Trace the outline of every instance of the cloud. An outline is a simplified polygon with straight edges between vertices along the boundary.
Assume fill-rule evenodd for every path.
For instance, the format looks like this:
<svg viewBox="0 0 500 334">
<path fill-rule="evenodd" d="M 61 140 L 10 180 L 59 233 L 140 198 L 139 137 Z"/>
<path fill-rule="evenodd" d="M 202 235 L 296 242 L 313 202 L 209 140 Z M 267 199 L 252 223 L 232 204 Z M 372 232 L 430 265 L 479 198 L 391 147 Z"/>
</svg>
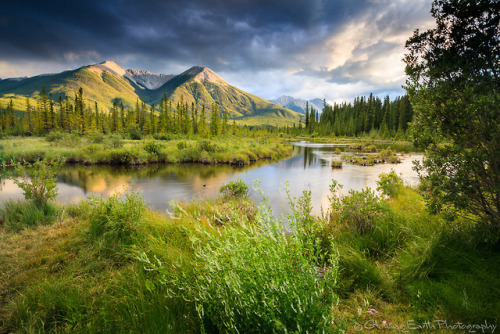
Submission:
<svg viewBox="0 0 500 334">
<path fill-rule="evenodd" d="M 117 62 L 127 68 L 138 68 L 167 74 L 179 73 L 193 65 L 203 65 L 223 74 L 255 94 L 271 98 L 270 94 L 313 94 L 314 89 L 320 94 L 335 90 L 340 93 L 332 95 L 352 96 L 346 92 L 357 89 L 398 90 L 404 80 L 402 58 L 404 51 L 403 44 L 415 28 L 429 25 L 430 0 L 223 0 L 219 1 L 191 0 L 178 1 L 142 0 L 80 1 L 69 4 L 64 1 L 32 1 L 10 2 L 0 13 L 0 77 L 30 75 L 72 68 L 109 59 Z"/>
</svg>

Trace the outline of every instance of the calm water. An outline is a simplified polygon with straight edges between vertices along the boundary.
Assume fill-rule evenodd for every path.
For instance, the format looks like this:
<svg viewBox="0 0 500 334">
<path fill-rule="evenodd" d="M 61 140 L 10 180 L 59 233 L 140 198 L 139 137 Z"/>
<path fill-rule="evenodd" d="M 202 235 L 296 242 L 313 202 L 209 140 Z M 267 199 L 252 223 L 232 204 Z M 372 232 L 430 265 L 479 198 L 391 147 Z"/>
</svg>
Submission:
<svg viewBox="0 0 500 334">
<path fill-rule="evenodd" d="M 405 154 L 400 164 L 383 164 L 367 167 L 353 165 L 344 162 L 343 169 L 332 169 L 330 165 L 331 161 L 340 159 L 340 155 L 334 152 L 340 145 L 324 144 L 315 144 L 302 142 L 294 144 L 295 155 L 291 158 L 274 163 L 261 162 L 247 167 L 233 167 L 225 165 L 201 165 L 197 164 L 136 166 L 132 167 L 96 166 L 69 166 L 64 168 L 58 176 L 59 195 L 57 201 L 75 203 L 92 194 L 105 196 L 126 191 L 140 191 L 153 208 L 163 210 L 169 208 L 169 202 L 173 200 L 185 200 L 217 196 L 219 187 L 229 181 L 240 178 L 252 188 L 251 196 L 258 201 L 261 197 L 253 187 L 257 179 L 262 191 L 269 199 L 274 212 L 281 213 L 287 202 L 284 190 L 286 182 L 293 197 L 299 197 L 303 190 L 311 190 L 314 211 L 319 214 L 321 205 L 326 206 L 331 180 L 334 179 L 344 186 L 343 190 L 345 194 L 349 189 L 360 190 L 366 187 L 376 188 L 376 181 L 379 174 L 395 169 L 407 184 L 414 185 L 418 183 L 418 177 L 412 169 L 412 161 L 422 159 L 422 154 Z M 0 180 L 0 200 L 23 198 L 22 191 L 10 180 Z"/>
</svg>

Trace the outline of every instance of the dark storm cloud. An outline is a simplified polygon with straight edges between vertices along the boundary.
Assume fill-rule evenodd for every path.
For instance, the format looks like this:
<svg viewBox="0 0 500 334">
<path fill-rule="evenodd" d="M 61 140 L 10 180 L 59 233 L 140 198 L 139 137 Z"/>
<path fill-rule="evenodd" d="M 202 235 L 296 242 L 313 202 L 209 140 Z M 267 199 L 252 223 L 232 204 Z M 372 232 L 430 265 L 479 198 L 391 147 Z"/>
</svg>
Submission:
<svg viewBox="0 0 500 334">
<path fill-rule="evenodd" d="M 67 55 L 85 58 L 91 53 L 104 58 L 127 54 L 138 55 L 153 60 L 186 62 L 191 61 L 202 61 L 208 66 L 218 67 L 225 62 L 237 66 L 257 66 L 272 67 L 283 63 L 282 53 L 289 56 L 314 43 L 321 42 L 322 35 L 317 28 L 322 26 L 324 35 L 331 31 L 347 15 L 363 8 L 363 1 L 294 1 L 287 0 L 275 1 L 268 0 L 260 1 L 208 1 L 198 0 L 176 1 L 12 1 L 0 11 L 0 58 L 5 59 L 64 60 Z M 266 55 L 275 57 L 266 59 L 260 58 L 260 48 Z M 274 54 L 268 53 L 274 49 Z"/>
<path fill-rule="evenodd" d="M 126 67 L 133 67 L 160 72 L 170 72 L 195 65 L 207 66 L 230 75 L 243 70 L 251 73 L 267 71 L 300 72 L 303 76 L 314 77 L 333 83 L 355 82 L 366 75 L 369 83 L 376 83 L 378 79 L 375 61 L 401 47 L 401 38 L 391 38 L 399 33 L 413 30 L 429 11 L 429 0 L 225 0 L 142 1 L 122 0 L 100 1 L 33 1 L 11 1 L 0 10 L 0 77 L 18 70 L 6 70 L 10 65 L 28 63 L 33 64 L 50 63 L 54 69 L 64 67 L 68 68 L 111 59 Z M 33 65 L 32 71 L 37 71 L 40 66 Z"/>
</svg>

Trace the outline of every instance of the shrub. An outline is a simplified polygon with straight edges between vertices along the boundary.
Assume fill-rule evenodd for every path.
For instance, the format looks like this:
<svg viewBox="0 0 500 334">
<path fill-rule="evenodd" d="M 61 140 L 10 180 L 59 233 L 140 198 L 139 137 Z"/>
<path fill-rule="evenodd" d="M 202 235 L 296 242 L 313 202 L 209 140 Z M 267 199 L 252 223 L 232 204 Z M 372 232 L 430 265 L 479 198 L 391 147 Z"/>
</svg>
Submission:
<svg viewBox="0 0 500 334">
<path fill-rule="evenodd" d="M 49 142 L 53 142 L 60 141 L 65 137 L 65 133 L 58 131 L 51 131 L 53 132 L 49 132 L 45 137 L 45 140 Z"/>
<path fill-rule="evenodd" d="M 67 133 L 60 131 L 52 131 L 45 136 L 45 140 L 54 144 L 69 147 L 73 147 L 79 145 L 81 142 L 81 137 L 79 133 L 77 132 Z"/>
<path fill-rule="evenodd" d="M 163 147 L 163 145 L 155 141 L 146 141 L 145 145 L 144 146 L 144 150 L 149 153 L 153 155 L 159 156 L 161 148 Z"/>
<path fill-rule="evenodd" d="M 238 179 L 234 181 L 230 181 L 229 183 L 225 184 L 219 188 L 219 192 L 223 194 L 225 195 L 223 196 L 236 197 L 246 197 L 248 194 L 248 186 L 240 179 Z"/>
<path fill-rule="evenodd" d="M 367 188 L 360 191 L 349 190 L 349 195 L 344 197 L 342 200 L 342 207 L 341 218 L 343 222 L 356 229 L 361 235 L 371 231 L 375 228 L 375 222 L 379 215 L 379 199 L 371 189 Z"/>
<path fill-rule="evenodd" d="M 107 141 L 106 141 L 108 146 L 110 146 L 114 148 L 119 148 L 123 146 L 123 139 L 121 135 L 115 133 L 110 135 L 109 134 Z"/>
<path fill-rule="evenodd" d="M 380 200 L 370 188 L 363 189 L 362 191 L 358 191 L 350 190 L 348 196 L 342 197 L 340 193 L 342 187 L 334 179 L 330 188 L 331 196 L 329 197 L 330 205 L 330 220 L 337 220 L 347 225 L 356 229 L 358 233 L 363 234 L 374 230 L 376 221 L 380 215 Z"/>
<path fill-rule="evenodd" d="M 13 178 L 14 183 L 20 187 L 23 190 L 25 199 L 34 201 L 37 205 L 41 205 L 53 199 L 57 196 L 57 182 L 56 173 L 63 163 L 63 160 L 49 160 L 47 157 L 42 160 L 39 160 L 32 164 L 21 165 L 20 163 L 17 163 L 15 168 L 21 179 Z"/>
<path fill-rule="evenodd" d="M 201 151 L 205 151 L 210 153 L 219 152 L 220 152 L 224 150 L 216 144 L 209 140 L 205 139 L 199 141 L 198 145 Z"/>
<path fill-rule="evenodd" d="M 177 146 L 178 151 L 179 150 L 182 150 L 186 148 L 187 147 L 187 143 L 184 141 L 179 141 L 176 146 Z"/>
<path fill-rule="evenodd" d="M 97 133 L 97 134 L 91 136 L 90 138 L 91 142 L 97 144 L 101 144 L 105 142 L 105 135 L 101 133 Z"/>
<path fill-rule="evenodd" d="M 128 124 L 126 131 L 128 134 L 128 135 L 131 140 L 141 140 L 142 138 L 142 133 L 140 127 L 136 124 L 130 124 L 129 126 Z"/>
<path fill-rule="evenodd" d="M 390 173 L 383 173 L 379 175 L 379 180 L 376 181 L 378 186 L 377 189 L 379 191 L 384 195 L 389 197 L 393 197 L 398 194 L 398 193 L 403 186 L 403 183 L 400 177 L 396 173 L 392 168 Z"/>
<path fill-rule="evenodd" d="M 155 134 L 154 133 L 153 137 L 155 140 L 159 140 L 166 141 L 172 140 L 172 135 L 170 134 L 161 133 L 157 134 L 159 133 Z"/>
</svg>

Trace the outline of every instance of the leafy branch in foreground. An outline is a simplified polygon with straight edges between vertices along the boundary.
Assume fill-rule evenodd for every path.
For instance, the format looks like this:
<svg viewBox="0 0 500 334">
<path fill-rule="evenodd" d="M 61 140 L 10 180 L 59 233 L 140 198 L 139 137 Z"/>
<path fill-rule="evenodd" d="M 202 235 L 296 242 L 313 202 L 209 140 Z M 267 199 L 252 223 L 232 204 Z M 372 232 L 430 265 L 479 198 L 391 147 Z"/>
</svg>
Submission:
<svg viewBox="0 0 500 334">
<path fill-rule="evenodd" d="M 65 161 L 45 158 L 43 160 L 39 160 L 31 164 L 24 164 L 18 163 L 15 165 L 15 169 L 20 178 L 13 178 L 13 182 L 23 190 L 25 199 L 34 201 L 36 205 L 41 206 L 51 200 L 55 199 L 58 193 L 56 173 Z"/>
<path fill-rule="evenodd" d="M 493 0 L 466 1 L 458 0 L 434 0 L 431 12 L 436 21 L 436 27 L 423 32 L 416 31 L 406 43 L 408 51 L 404 58 L 408 78 L 406 88 L 415 111 L 415 120 L 413 126 L 415 144 L 425 147 L 427 151 L 421 167 L 423 182 L 432 208 L 438 211 L 443 207 L 463 209 L 480 217 L 498 232 L 500 231 L 500 103 L 498 94 L 500 87 L 500 2 Z"/>
</svg>

